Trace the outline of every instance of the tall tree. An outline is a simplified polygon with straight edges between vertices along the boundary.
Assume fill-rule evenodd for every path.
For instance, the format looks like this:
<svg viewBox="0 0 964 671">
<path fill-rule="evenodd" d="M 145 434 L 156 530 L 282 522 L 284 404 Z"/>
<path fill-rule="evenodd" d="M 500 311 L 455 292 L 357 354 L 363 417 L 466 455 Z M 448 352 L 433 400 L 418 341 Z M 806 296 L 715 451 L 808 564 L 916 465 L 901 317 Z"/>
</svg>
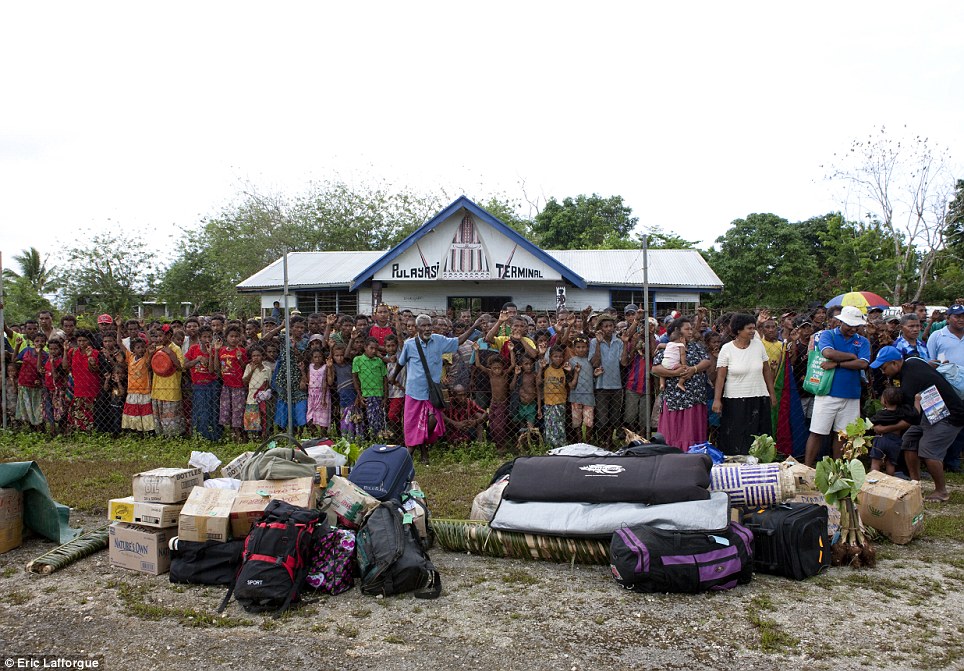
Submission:
<svg viewBox="0 0 964 671">
<path fill-rule="evenodd" d="M 746 218 L 733 221 L 729 230 L 716 241 L 720 248 L 706 251 L 707 261 L 723 281 L 725 288 L 722 303 L 735 308 L 750 309 L 761 306 L 779 307 L 800 306 L 813 300 L 813 289 L 818 271 L 814 257 L 810 254 L 799 227 L 776 215 L 769 214 L 750 214 Z"/>
<path fill-rule="evenodd" d="M 47 267 L 47 259 L 41 257 L 40 253 L 34 246 L 18 254 L 13 256 L 13 260 L 19 267 L 19 272 L 7 268 L 3 271 L 6 278 L 14 280 L 20 279 L 33 288 L 36 293 L 41 295 L 51 293 L 56 289 L 55 274 L 55 267 Z"/>
<path fill-rule="evenodd" d="M 131 313 L 154 282 L 152 257 L 142 239 L 119 233 L 106 232 L 95 235 L 85 244 L 67 249 L 64 253 L 64 259 L 59 276 L 68 308 L 75 310 L 82 308 L 88 312 L 104 312 L 110 314 Z"/>
<path fill-rule="evenodd" d="M 628 238 L 638 222 L 638 217 L 633 217 L 631 208 L 625 205 L 621 196 L 616 195 L 605 198 L 596 194 L 565 198 L 561 203 L 554 198 L 550 198 L 543 209 L 533 218 L 532 231 L 537 243 L 544 249 L 594 249 L 628 245 L 632 247 L 638 244 Z"/>
<path fill-rule="evenodd" d="M 854 140 L 846 153 L 835 156 L 827 177 L 845 185 L 848 191 L 846 201 L 862 209 L 871 221 L 877 220 L 890 235 L 897 268 L 890 287 L 891 299 L 896 305 L 906 299 L 918 300 L 931 276 L 932 268 L 944 246 L 948 224 L 947 213 L 953 184 L 948 167 L 949 153 L 946 148 L 930 142 L 927 137 L 894 135 L 883 126 L 866 138 Z"/>
</svg>

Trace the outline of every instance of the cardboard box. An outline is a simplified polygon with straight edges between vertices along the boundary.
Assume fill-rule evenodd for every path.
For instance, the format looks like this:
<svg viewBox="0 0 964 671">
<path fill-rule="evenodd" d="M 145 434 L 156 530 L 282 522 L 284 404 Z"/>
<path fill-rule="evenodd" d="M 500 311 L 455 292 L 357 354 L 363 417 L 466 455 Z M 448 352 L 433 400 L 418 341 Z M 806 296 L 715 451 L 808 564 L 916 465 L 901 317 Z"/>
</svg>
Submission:
<svg viewBox="0 0 964 671">
<path fill-rule="evenodd" d="M 177 529 L 177 534 L 180 540 L 203 542 L 211 540 L 223 542 L 229 539 L 231 510 L 238 492 L 233 490 L 199 487 L 195 487 L 182 508 Z"/>
<path fill-rule="evenodd" d="M 109 528 L 109 559 L 111 566 L 137 571 L 154 575 L 158 575 L 168 572 L 170 565 L 170 553 L 168 545 L 170 539 L 177 535 L 177 528 L 156 529 L 115 521 Z"/>
<path fill-rule="evenodd" d="M 201 470 L 197 468 L 158 468 L 153 470 L 136 474 L 133 479 L 133 496 L 136 501 L 162 503 L 179 503 L 186 500 L 195 486 L 203 485 L 203 475 Z"/>
<path fill-rule="evenodd" d="M 796 493 L 818 493 L 819 491 L 816 486 L 815 481 L 815 469 L 800 463 L 791 457 L 788 457 L 781 465 L 790 472 L 794 482 Z"/>
<path fill-rule="evenodd" d="M 871 527 L 884 534 L 895 544 L 907 544 L 924 530 L 924 504 L 920 482 L 904 480 L 876 471 L 870 471 L 867 476 L 858 496 L 858 508 L 861 519 L 865 526 Z"/>
<path fill-rule="evenodd" d="M 840 510 L 835 506 L 831 506 L 827 504 L 823 494 L 818 492 L 814 493 L 807 492 L 798 494 L 789 501 L 792 502 L 806 503 L 825 506 L 828 510 L 828 533 L 832 543 L 834 537 L 840 529 L 841 515 Z"/>
<path fill-rule="evenodd" d="M 247 451 L 238 456 L 221 468 L 221 476 L 227 478 L 239 479 L 242 470 L 247 461 L 253 456 L 253 451 Z"/>
<path fill-rule="evenodd" d="M 318 486 L 322 489 L 326 488 L 333 477 L 337 475 L 343 478 L 347 478 L 351 471 L 351 466 L 318 466 L 317 471 L 319 475 L 319 481 Z"/>
<path fill-rule="evenodd" d="M 329 523 L 333 526 L 340 526 L 351 529 L 358 529 L 369 513 L 379 505 L 379 501 L 347 479 L 336 475 L 332 477 L 324 494 L 322 508 L 327 514 Z"/>
<path fill-rule="evenodd" d="M 312 476 L 287 480 L 259 480 L 242 482 L 230 514 L 232 534 L 236 538 L 246 536 L 256 521 L 260 518 L 271 499 L 278 499 L 297 506 L 308 508 L 316 508 L 317 490 Z"/>
<path fill-rule="evenodd" d="M 5 553 L 22 545 L 23 515 L 23 496 L 21 491 L 13 488 L 2 488 L 0 492 L 0 553 Z"/>
<path fill-rule="evenodd" d="M 161 528 L 176 527 L 183 504 L 167 504 L 143 502 L 136 501 L 133 496 L 115 499 L 108 501 L 108 519 L 112 521 L 118 521 L 146 526 Z"/>
</svg>

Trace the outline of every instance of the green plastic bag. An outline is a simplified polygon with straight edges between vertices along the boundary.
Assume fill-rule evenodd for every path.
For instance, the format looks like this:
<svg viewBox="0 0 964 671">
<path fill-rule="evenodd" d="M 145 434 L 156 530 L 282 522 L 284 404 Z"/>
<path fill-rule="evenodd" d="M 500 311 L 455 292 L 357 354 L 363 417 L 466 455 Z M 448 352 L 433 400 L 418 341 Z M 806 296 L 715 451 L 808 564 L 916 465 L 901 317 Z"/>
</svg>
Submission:
<svg viewBox="0 0 964 671">
<path fill-rule="evenodd" d="M 821 364 L 828 360 L 815 349 L 809 353 L 806 374 L 803 385 L 804 390 L 816 396 L 824 396 L 829 394 L 834 376 L 835 368 L 829 369 L 822 368 Z"/>
</svg>

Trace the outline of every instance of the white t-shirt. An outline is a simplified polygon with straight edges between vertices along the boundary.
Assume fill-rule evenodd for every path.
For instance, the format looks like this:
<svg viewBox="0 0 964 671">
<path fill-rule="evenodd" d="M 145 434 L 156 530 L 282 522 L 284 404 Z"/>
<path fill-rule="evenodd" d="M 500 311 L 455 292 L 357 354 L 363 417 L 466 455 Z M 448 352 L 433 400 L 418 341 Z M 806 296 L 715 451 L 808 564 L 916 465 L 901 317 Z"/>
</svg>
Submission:
<svg viewBox="0 0 964 671">
<path fill-rule="evenodd" d="M 716 367 L 727 367 L 727 372 L 723 396 L 727 398 L 742 398 L 769 397 L 763 373 L 763 366 L 769 359 L 761 340 L 753 339 L 745 350 L 736 347 L 733 341 L 726 343 L 721 348 Z"/>
</svg>

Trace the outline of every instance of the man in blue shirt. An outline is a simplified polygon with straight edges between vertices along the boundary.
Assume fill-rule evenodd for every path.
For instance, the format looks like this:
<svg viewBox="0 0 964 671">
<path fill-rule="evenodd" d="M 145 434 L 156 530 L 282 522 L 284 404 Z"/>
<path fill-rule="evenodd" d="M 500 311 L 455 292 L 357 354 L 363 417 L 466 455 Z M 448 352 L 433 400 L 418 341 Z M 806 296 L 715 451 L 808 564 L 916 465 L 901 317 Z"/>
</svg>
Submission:
<svg viewBox="0 0 964 671">
<path fill-rule="evenodd" d="M 844 430 L 849 423 L 860 416 L 861 371 L 867 369 L 870 363 L 870 345 L 868 340 L 857 333 L 857 327 L 866 324 L 860 309 L 853 306 L 844 306 L 837 318 L 840 324 L 837 328 L 822 331 L 816 347 L 827 360 L 821 365 L 824 369 L 835 371 L 829 395 L 815 397 L 810 428 L 810 435 L 807 440 L 805 456 L 806 465 L 811 467 L 815 465 L 824 437 L 833 432 Z M 842 453 L 842 441 L 836 436 L 833 443 L 833 456 L 838 459 Z"/>
<path fill-rule="evenodd" d="M 398 366 L 389 378 L 389 384 L 394 384 L 398 371 L 404 366 L 406 370 L 404 415 L 403 424 L 405 443 L 411 454 L 419 446 L 421 463 L 428 464 L 428 445 L 437 441 L 445 432 L 444 421 L 441 409 L 435 408 L 429 401 L 429 389 L 428 374 L 434 382 L 439 383 L 441 379 L 443 354 L 456 352 L 459 346 L 467 340 L 474 328 L 479 325 L 481 318 L 456 339 L 433 333 L 433 319 L 425 313 L 416 318 L 417 335 L 405 341 L 398 356 Z M 416 342 L 420 343 L 428 370 L 423 366 Z"/>
<path fill-rule="evenodd" d="M 921 323 L 919 318 L 916 313 L 910 313 L 902 316 L 900 320 L 900 336 L 894 341 L 893 345 L 901 354 L 905 358 L 912 357 L 917 357 L 928 360 L 928 348 L 919 336 L 921 329 Z"/>
<path fill-rule="evenodd" d="M 932 333 L 928 339 L 927 344 L 931 359 L 940 362 L 947 362 L 956 364 L 964 369 L 964 305 L 958 303 L 949 307 L 947 311 L 947 321 L 944 327 Z M 949 449 L 944 464 L 946 471 L 959 472 L 960 468 L 960 456 L 964 446 L 964 431 L 962 431 Z"/>
<path fill-rule="evenodd" d="M 596 336 L 591 342 L 588 356 L 594 369 L 595 381 L 595 391 L 597 439 L 599 446 L 609 449 L 613 444 L 613 433 L 618 426 L 622 418 L 623 389 L 621 371 L 621 362 L 625 344 L 623 340 L 614 336 L 615 322 L 611 315 L 605 313 L 598 319 Z"/>
</svg>

